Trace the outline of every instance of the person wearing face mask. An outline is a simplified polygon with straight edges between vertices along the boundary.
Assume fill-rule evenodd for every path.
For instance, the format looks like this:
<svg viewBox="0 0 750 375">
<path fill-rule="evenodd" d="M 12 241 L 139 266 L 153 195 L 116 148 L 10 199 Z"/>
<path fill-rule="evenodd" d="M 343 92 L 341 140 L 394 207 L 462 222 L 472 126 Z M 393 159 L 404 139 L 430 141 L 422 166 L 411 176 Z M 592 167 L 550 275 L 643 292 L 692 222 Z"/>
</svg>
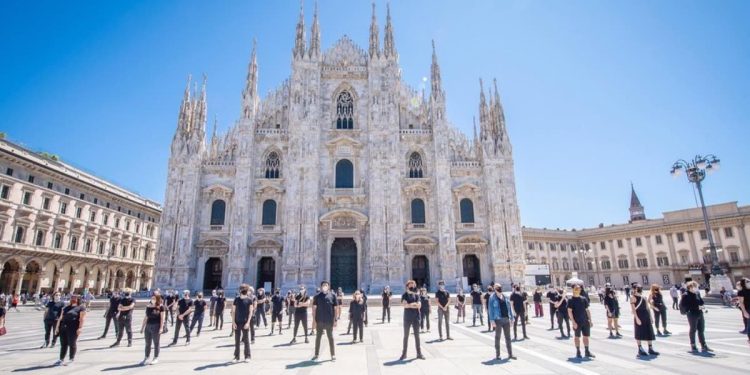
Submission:
<svg viewBox="0 0 750 375">
<path fill-rule="evenodd" d="M 119 302 L 117 320 L 117 341 L 109 347 L 115 347 L 119 346 L 124 333 L 127 332 L 128 343 L 128 347 L 132 347 L 132 311 L 135 306 L 135 302 L 131 296 L 131 289 L 125 289 L 124 293 Z"/>
<path fill-rule="evenodd" d="M 466 298 L 464 293 L 463 288 L 458 288 L 456 300 L 456 304 L 455 306 L 457 310 L 457 317 L 456 324 L 458 324 L 460 319 L 462 323 L 465 323 L 466 308 L 465 307 Z"/>
<path fill-rule="evenodd" d="M 423 287 L 419 289 L 420 305 L 421 303 L 420 310 L 420 329 L 424 332 L 425 321 L 426 322 L 427 328 L 427 332 L 431 331 L 430 330 L 430 322 L 429 317 L 431 310 L 430 302 L 430 298 L 425 288 Z"/>
<path fill-rule="evenodd" d="M 218 329 L 219 330 L 223 330 L 223 314 L 225 307 L 226 302 L 226 298 L 222 289 L 217 292 L 216 305 L 214 311 L 214 330 Z"/>
<path fill-rule="evenodd" d="M 508 353 L 509 359 L 516 359 L 512 352 L 512 348 L 510 336 L 510 321 L 514 319 L 514 314 L 510 299 L 505 297 L 502 291 L 502 286 L 499 284 L 495 284 L 493 293 L 488 300 L 489 313 L 488 318 L 495 330 L 495 351 L 497 360 L 501 359 L 500 350 L 500 346 L 501 334 L 504 335 L 505 342 Z"/>
<path fill-rule="evenodd" d="M 243 283 L 239 289 L 239 296 L 234 299 L 233 305 L 231 310 L 232 326 L 235 340 L 233 361 L 237 363 L 240 359 L 240 341 L 242 341 L 244 346 L 244 361 L 246 362 L 251 358 L 250 345 L 248 338 L 248 332 L 252 325 L 251 318 L 256 301 L 252 296 L 249 285 Z"/>
<path fill-rule="evenodd" d="M 281 296 L 279 288 L 276 288 L 272 297 L 271 298 L 272 309 L 271 314 L 271 331 L 268 335 L 273 335 L 274 331 L 274 327 L 275 323 L 278 323 L 279 330 L 279 334 L 282 334 L 282 329 L 283 307 L 285 300 L 283 296 Z"/>
<path fill-rule="evenodd" d="M 522 294 L 520 286 L 516 285 L 513 292 L 510 297 L 512 304 L 514 318 L 513 329 L 513 340 L 517 340 L 517 328 L 518 322 L 520 319 L 521 323 L 523 336 L 524 339 L 529 339 L 526 332 L 526 294 Z"/>
<path fill-rule="evenodd" d="M 449 308 L 450 302 L 450 293 L 446 290 L 444 281 L 440 280 L 438 283 L 438 290 L 435 296 L 437 300 L 438 332 L 439 330 L 439 340 L 443 340 L 442 328 L 443 326 L 443 320 L 445 323 L 445 327 L 447 340 L 453 340 L 450 336 L 450 312 Z"/>
<path fill-rule="evenodd" d="M 364 320 L 365 312 L 364 301 L 362 297 L 362 293 L 360 291 L 356 291 L 353 295 L 353 299 L 349 306 L 349 315 L 350 319 L 353 323 L 353 329 L 354 327 L 352 343 L 356 342 L 359 331 L 359 342 L 363 342 L 363 338 Z"/>
<path fill-rule="evenodd" d="M 326 280 L 320 283 L 320 292 L 313 299 L 313 319 L 315 323 L 315 331 L 316 335 L 315 350 L 313 361 L 317 360 L 320 350 L 320 344 L 322 336 L 325 333 L 327 337 L 332 361 L 336 361 L 335 352 L 335 346 L 333 336 L 333 331 L 336 327 L 337 323 L 335 319 L 335 309 L 337 305 L 336 295 L 330 291 L 330 285 Z"/>
<path fill-rule="evenodd" d="M 472 290 L 470 294 L 472 301 L 472 310 L 473 312 L 472 327 L 476 326 L 477 315 L 478 317 L 479 315 L 480 325 L 483 325 L 483 318 L 482 313 L 483 315 L 482 293 L 477 284 L 472 284 Z"/>
<path fill-rule="evenodd" d="M 695 354 L 698 351 L 695 341 L 696 332 L 703 352 L 713 351 L 707 346 L 705 338 L 705 322 L 703 310 L 704 302 L 700 295 L 698 283 L 694 281 L 690 281 L 687 285 L 687 289 L 680 300 L 680 311 L 687 315 L 689 326 L 689 333 L 691 349 Z"/>
<path fill-rule="evenodd" d="M 286 297 L 287 315 L 288 318 L 287 329 L 291 328 L 292 319 L 294 315 L 295 311 L 295 304 L 296 300 L 295 298 L 296 292 L 292 290 L 289 290 Z"/>
<path fill-rule="evenodd" d="M 655 339 L 654 330 L 652 324 L 650 312 L 649 303 L 647 299 L 643 297 L 643 290 L 642 286 L 637 284 L 633 288 L 633 292 L 630 303 L 631 305 L 631 311 L 634 317 L 634 334 L 638 348 L 638 356 L 642 357 L 650 355 L 658 355 L 660 354 L 653 349 L 652 343 Z M 642 341 L 646 341 L 649 348 L 648 352 L 645 351 L 642 346 Z"/>
<path fill-rule="evenodd" d="M 382 313 L 381 322 L 385 323 L 386 316 L 387 314 L 387 319 L 390 324 L 391 314 L 390 300 L 392 296 L 392 293 L 389 286 L 386 286 L 383 291 L 381 295 L 382 301 Z"/>
<path fill-rule="evenodd" d="M 203 298 L 203 292 L 198 292 L 195 300 L 193 303 L 194 311 L 190 327 L 191 333 L 195 327 L 196 323 L 198 324 L 197 332 L 195 337 L 199 337 L 201 330 L 204 318 L 205 310 L 207 303 Z"/>
<path fill-rule="evenodd" d="M 337 300 L 336 313 L 336 318 L 337 322 L 340 318 L 343 304 L 344 297 L 344 294 L 342 288 L 338 286 L 336 293 Z"/>
<path fill-rule="evenodd" d="M 654 317 L 654 322 L 657 334 L 660 335 L 663 333 L 659 330 L 659 324 L 661 320 L 663 330 L 665 335 L 671 334 L 667 329 L 667 310 L 666 306 L 664 302 L 664 298 L 661 292 L 659 285 L 653 283 L 650 289 L 650 294 L 648 300 L 653 311 Z"/>
<path fill-rule="evenodd" d="M 568 299 L 563 289 L 559 287 L 554 293 L 550 299 L 553 303 L 561 338 L 571 338 L 570 322 L 570 318 L 568 314 Z M 567 330 L 567 335 L 564 334 L 563 327 L 563 321 Z"/>
<path fill-rule="evenodd" d="M 141 365 L 147 365 L 151 352 L 152 344 L 154 349 L 154 356 L 150 364 L 153 365 L 157 364 L 160 351 L 160 338 L 164 323 L 166 311 L 161 295 L 154 295 L 145 310 L 145 314 L 141 328 L 141 333 L 144 334 L 145 344 L 145 357 L 141 364 Z"/>
<path fill-rule="evenodd" d="M 177 344 L 181 327 L 184 327 L 186 334 L 186 345 L 190 345 L 190 332 L 189 323 L 191 315 L 194 309 L 189 290 L 183 290 L 183 297 L 177 303 L 177 323 L 175 327 L 175 332 L 173 340 L 170 346 L 176 345 Z"/>
<path fill-rule="evenodd" d="M 589 341 L 590 331 L 592 324 L 591 316 L 589 308 L 589 300 L 581 296 L 581 285 L 573 285 L 573 296 L 568 303 L 567 312 L 572 323 L 575 334 L 576 358 L 581 358 L 580 345 L 580 339 L 582 335 L 585 348 L 585 356 L 588 358 L 592 358 L 596 357 L 589 351 Z"/>
<path fill-rule="evenodd" d="M 57 340 L 56 323 L 60 316 L 64 307 L 64 304 L 61 300 L 60 293 L 56 292 L 53 296 L 52 300 L 46 303 L 45 314 L 44 312 L 45 341 L 41 348 L 45 348 L 50 346 L 50 332 L 52 335 L 51 347 L 54 347 Z"/>
<path fill-rule="evenodd" d="M 549 303 L 549 307 L 550 323 L 551 323 L 550 330 L 554 330 L 554 323 L 556 315 L 556 308 L 553 299 L 557 299 L 556 298 L 557 291 L 551 284 L 547 293 L 546 296 L 548 299 Z"/>
<path fill-rule="evenodd" d="M 174 311 L 178 299 L 174 291 L 170 289 L 171 290 L 167 290 L 166 303 L 167 314 L 171 325 L 174 325 Z M 167 331 L 164 329 L 163 333 Z M 166 324 L 165 327 L 166 329 Z"/>
<path fill-rule="evenodd" d="M 619 338 L 623 336 L 619 332 L 619 324 L 618 320 L 620 315 L 620 311 L 619 302 L 616 295 L 615 290 L 608 286 L 604 290 L 604 304 L 606 311 L 608 324 L 609 336 L 611 338 Z M 613 329 L 615 330 L 616 334 L 613 334 Z"/>
<path fill-rule="evenodd" d="M 216 303 L 218 296 L 217 291 L 215 288 L 213 291 L 212 289 L 212 294 L 209 301 L 209 327 L 213 326 L 214 324 L 214 319 Z"/>
<path fill-rule="evenodd" d="M 267 296 L 264 288 L 258 288 L 257 293 L 257 308 L 255 312 L 255 327 L 259 329 L 261 319 L 263 320 L 264 328 L 268 327 L 267 326 L 266 314 L 266 305 L 268 301 Z"/>
<path fill-rule="evenodd" d="M 57 321 L 57 326 L 56 330 L 60 338 L 60 355 L 59 360 L 54 364 L 59 365 L 65 365 L 72 364 L 75 358 L 77 347 L 77 341 L 81 334 L 86 313 L 85 307 L 80 305 L 78 296 L 74 295 L 70 297 L 69 305 L 64 307 L 60 316 Z M 64 362 L 66 355 L 69 351 L 69 362 Z"/>
<path fill-rule="evenodd" d="M 305 337 L 305 343 L 308 343 L 308 336 L 307 309 L 310 303 L 310 299 L 306 292 L 306 288 L 302 285 L 300 285 L 299 292 L 294 298 L 294 323 L 293 338 L 290 343 L 291 344 L 296 343 L 296 338 L 298 329 L 301 323 Z"/>
<path fill-rule="evenodd" d="M 118 326 L 116 318 L 120 301 L 119 291 L 114 291 L 110 297 L 109 302 L 109 306 L 104 315 L 105 321 L 105 328 L 103 334 L 98 339 L 104 339 L 107 334 L 109 329 L 110 323 L 114 323 L 115 335 L 117 335 L 118 330 Z"/>
<path fill-rule="evenodd" d="M 421 352 L 421 345 L 419 335 L 419 325 L 421 302 L 417 290 L 416 282 L 413 280 L 408 280 L 406 284 L 406 290 L 401 298 L 402 305 L 404 309 L 403 328 L 403 345 L 402 354 L 399 360 L 401 361 L 405 360 L 407 352 L 409 335 L 410 331 L 413 331 L 417 355 L 417 359 L 425 359 Z M 480 312 L 481 310 L 481 303 L 480 305 Z"/>
</svg>

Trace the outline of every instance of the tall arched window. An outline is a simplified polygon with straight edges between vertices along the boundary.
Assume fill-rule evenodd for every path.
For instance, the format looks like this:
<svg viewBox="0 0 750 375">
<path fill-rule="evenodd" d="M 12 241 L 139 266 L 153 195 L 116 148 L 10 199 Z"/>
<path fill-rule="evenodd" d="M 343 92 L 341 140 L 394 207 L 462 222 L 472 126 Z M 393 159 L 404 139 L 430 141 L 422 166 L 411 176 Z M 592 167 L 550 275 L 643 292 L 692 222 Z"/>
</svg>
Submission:
<svg viewBox="0 0 750 375">
<path fill-rule="evenodd" d="M 20 227 L 17 227 L 15 235 L 14 242 L 19 243 L 23 242 L 24 228 L 19 226 Z"/>
<path fill-rule="evenodd" d="M 354 111 L 353 102 L 353 98 L 351 94 L 347 91 L 343 91 L 337 96 L 336 109 L 336 129 L 353 129 L 353 115 Z"/>
<path fill-rule="evenodd" d="M 460 201 L 460 214 L 462 223 L 474 223 L 474 216 L 473 203 L 469 198 L 465 198 Z"/>
<path fill-rule="evenodd" d="M 346 159 L 342 159 L 337 162 L 335 169 L 335 188 L 353 188 L 353 180 L 354 176 L 353 169 L 353 165 L 350 161 Z"/>
<path fill-rule="evenodd" d="M 409 171 L 409 178 L 423 178 L 423 166 L 422 159 L 421 155 L 417 152 L 413 152 L 410 156 L 408 165 Z"/>
<path fill-rule="evenodd" d="M 411 220 L 412 224 L 425 224 L 425 205 L 422 199 L 417 198 L 411 201 Z"/>
<path fill-rule="evenodd" d="M 35 241 L 35 245 L 38 246 L 42 246 L 44 241 L 44 233 L 42 230 L 38 230 L 37 233 Z"/>
<path fill-rule="evenodd" d="M 277 204 L 274 200 L 270 200 L 270 199 L 263 202 L 262 211 L 262 225 L 276 225 L 276 218 Z"/>
<path fill-rule="evenodd" d="M 61 245 L 62 237 L 60 233 L 56 233 L 54 239 L 54 248 L 58 248 L 57 249 L 61 248 Z"/>
<path fill-rule="evenodd" d="M 70 242 L 70 250 L 77 250 L 78 239 L 77 236 L 72 236 Z"/>
<path fill-rule="evenodd" d="M 265 178 L 271 179 L 275 179 L 279 178 L 280 174 L 280 159 L 278 154 L 274 150 L 274 152 L 269 153 L 266 159 L 265 164 Z"/>
<path fill-rule="evenodd" d="M 211 212 L 211 216 L 210 225 L 214 226 L 219 226 L 224 225 L 226 204 L 224 200 L 216 200 L 212 203 Z"/>
</svg>

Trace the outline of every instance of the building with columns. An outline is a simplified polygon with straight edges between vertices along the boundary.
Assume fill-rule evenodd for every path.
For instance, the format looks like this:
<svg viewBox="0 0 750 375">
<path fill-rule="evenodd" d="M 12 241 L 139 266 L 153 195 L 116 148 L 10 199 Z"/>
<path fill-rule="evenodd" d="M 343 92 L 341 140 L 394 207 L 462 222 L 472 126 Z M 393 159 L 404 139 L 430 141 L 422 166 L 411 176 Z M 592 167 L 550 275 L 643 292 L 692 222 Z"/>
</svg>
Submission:
<svg viewBox="0 0 750 375">
<path fill-rule="evenodd" d="M 709 280 L 712 266 L 707 235 L 700 207 L 668 212 L 664 212 L 662 218 L 646 219 L 644 209 L 633 189 L 631 193 L 630 218 L 629 223 L 574 230 L 523 228 L 524 247 L 528 264 L 547 264 L 550 269 L 551 283 L 561 285 L 575 273 L 589 285 L 601 286 L 608 282 L 619 288 L 634 281 L 646 285 L 654 283 L 667 286 L 690 279 L 703 283 Z M 748 241 L 750 231 L 750 206 L 738 206 L 737 201 L 707 206 L 708 215 L 719 257 L 720 266 L 733 282 L 742 276 L 750 276 L 750 247 Z"/>
<path fill-rule="evenodd" d="M 0 292 L 7 293 L 60 291 L 80 293 L 85 289 L 97 294 L 107 289 L 130 287 L 136 289 L 151 288 L 161 208 L 155 203 L 61 161 L 54 155 L 35 152 L 0 138 Z"/>
<path fill-rule="evenodd" d="M 479 85 L 479 133 L 470 138 L 456 129 L 445 116 L 446 94 L 443 89 L 437 54 L 433 43 L 429 94 L 413 89 L 401 80 L 394 28 L 387 8 L 382 40 L 374 5 L 366 51 L 345 35 L 323 52 L 316 7 L 308 40 L 301 8 L 291 55 L 291 76 L 262 99 L 257 91 L 259 72 L 254 44 L 236 122 L 225 134 L 206 134 L 207 98 L 205 78 L 200 90 L 185 89 L 171 150 L 156 273 L 157 286 L 194 289 L 235 288 L 242 282 L 286 288 L 327 280 L 349 292 L 358 286 L 375 293 L 388 284 L 398 291 L 408 278 L 434 289 L 441 278 L 452 284 L 464 276 L 469 283 L 509 282 L 523 279 L 524 258 L 514 176 L 512 151 L 496 83 L 492 92 Z"/>
</svg>

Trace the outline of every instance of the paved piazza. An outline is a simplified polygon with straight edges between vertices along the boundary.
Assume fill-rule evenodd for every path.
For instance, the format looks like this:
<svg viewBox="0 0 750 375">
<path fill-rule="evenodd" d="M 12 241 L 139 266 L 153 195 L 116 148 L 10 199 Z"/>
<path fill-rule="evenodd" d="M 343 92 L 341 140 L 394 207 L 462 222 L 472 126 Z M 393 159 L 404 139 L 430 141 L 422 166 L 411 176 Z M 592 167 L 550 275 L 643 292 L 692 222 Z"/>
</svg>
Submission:
<svg viewBox="0 0 750 375">
<path fill-rule="evenodd" d="M 715 355 L 709 356 L 689 354 L 688 323 L 675 309 L 669 312 L 669 329 L 674 334 L 667 338 L 658 337 L 654 348 L 662 354 L 656 359 L 638 360 L 632 334 L 632 319 L 628 308 L 621 320 L 623 339 L 607 339 L 603 305 L 594 302 L 592 309 L 594 320 L 592 350 L 597 357 L 591 361 L 576 362 L 573 341 L 556 339 L 558 331 L 549 331 L 549 319 L 532 318 L 528 328 L 531 339 L 512 344 L 517 361 L 494 361 L 493 337 L 482 327 L 470 327 L 471 322 L 451 326 L 453 341 L 438 342 L 437 323 L 433 308 L 431 332 L 422 336 L 424 361 L 414 360 L 415 350 L 411 339 L 408 361 L 399 362 L 402 333 L 401 308 L 393 308 L 394 318 L 390 324 L 379 324 L 380 307 L 370 307 L 370 326 L 365 328 L 365 344 L 350 345 L 351 336 L 344 336 L 347 321 L 343 318 L 335 332 L 337 362 L 330 362 L 325 338 L 323 337 L 320 362 L 309 361 L 313 353 L 314 341 L 289 346 L 290 332 L 285 330 L 283 335 L 266 336 L 270 330 L 261 327 L 252 348 L 252 360 L 248 363 L 232 364 L 233 339 L 227 338 L 231 327 L 227 322 L 222 332 L 207 330 L 189 346 L 184 346 L 184 338 L 177 347 L 164 347 L 171 341 L 173 329 L 163 339 L 159 365 L 139 366 L 143 356 L 143 335 L 134 332 L 134 347 L 108 348 L 115 339 L 111 330 L 107 339 L 97 340 L 103 329 L 103 310 L 94 310 L 88 315 L 75 363 L 65 367 L 53 367 L 59 352 L 58 347 L 51 349 L 38 349 L 44 336 L 40 313 L 28 307 L 8 314 L 8 334 L 0 338 L 0 373 L 96 373 L 101 372 L 118 374 L 151 373 L 171 374 L 189 372 L 203 373 L 261 372 L 265 375 L 281 373 L 316 374 L 493 374 L 503 373 L 526 374 L 576 373 L 589 374 L 630 374 L 642 372 L 651 375 L 671 373 L 692 374 L 746 374 L 750 364 L 750 350 L 743 335 L 737 333 L 741 326 L 739 310 L 716 306 L 708 306 L 706 335 Z M 134 321 L 139 323 L 144 310 L 138 308 Z M 134 331 L 140 326 L 134 323 Z M 508 355 L 502 347 L 503 356 Z"/>
</svg>

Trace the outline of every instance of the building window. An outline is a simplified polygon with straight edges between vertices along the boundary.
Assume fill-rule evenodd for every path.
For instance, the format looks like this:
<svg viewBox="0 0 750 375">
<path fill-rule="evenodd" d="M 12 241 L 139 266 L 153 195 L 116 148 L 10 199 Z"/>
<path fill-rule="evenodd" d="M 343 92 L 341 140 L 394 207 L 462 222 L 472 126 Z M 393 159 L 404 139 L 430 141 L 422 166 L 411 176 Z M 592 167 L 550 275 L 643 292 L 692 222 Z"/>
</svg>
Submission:
<svg viewBox="0 0 750 375">
<path fill-rule="evenodd" d="M 563 270 L 566 270 L 566 272 L 569 268 L 569 264 L 567 260 L 568 259 L 563 259 L 562 264 Z"/>
<path fill-rule="evenodd" d="M 108 225 L 108 220 L 109 216 L 108 214 L 104 214 L 103 217 L 103 223 L 104 225 Z"/>
<path fill-rule="evenodd" d="M 104 253 L 104 242 L 102 241 L 100 241 L 97 248 L 97 252 L 98 254 L 103 255 Z"/>
<path fill-rule="evenodd" d="M 669 260 L 667 256 L 660 256 L 656 258 L 657 262 L 657 265 L 660 266 L 669 266 Z"/>
<path fill-rule="evenodd" d="M 642 241 L 640 237 L 636 238 L 635 237 L 635 242 L 638 247 L 642 246 Z"/>
<path fill-rule="evenodd" d="M 606 259 L 601 261 L 601 265 L 602 269 L 607 270 L 611 269 L 611 264 L 610 260 Z"/>
<path fill-rule="evenodd" d="M 262 225 L 267 225 L 271 226 L 276 225 L 276 219 L 277 203 L 273 200 L 264 200 L 262 207 Z"/>
<path fill-rule="evenodd" d="M 60 202 L 60 214 L 66 214 L 67 210 L 67 203 L 65 202 Z"/>
<path fill-rule="evenodd" d="M 647 268 L 648 266 L 648 262 L 646 258 L 637 258 L 637 267 L 642 268 Z"/>
<path fill-rule="evenodd" d="M 649 283 L 649 279 L 648 275 L 644 274 L 642 274 L 641 277 L 642 277 L 642 281 L 643 285 L 648 285 Z"/>
<path fill-rule="evenodd" d="M 224 225 L 225 219 L 225 213 L 226 205 L 225 201 L 221 200 L 216 200 L 212 203 L 211 212 L 210 225 L 215 226 L 220 226 Z"/>
<path fill-rule="evenodd" d="M 79 196 L 80 199 L 83 200 L 85 199 L 85 195 L 84 193 L 80 193 Z"/>
<path fill-rule="evenodd" d="M 630 284 L 629 277 L 628 275 L 624 275 L 622 276 L 623 284 L 624 285 L 628 285 Z"/>
<path fill-rule="evenodd" d="M 53 243 L 54 248 L 58 249 L 62 247 L 61 246 L 62 237 L 60 233 L 56 233 L 54 239 L 54 245 Z"/>
<path fill-rule="evenodd" d="M 724 228 L 724 234 L 726 238 L 732 238 L 733 236 L 733 229 L 731 227 L 728 227 Z"/>
<path fill-rule="evenodd" d="M 739 258 L 738 253 L 739 252 L 733 251 L 731 252 L 730 253 L 730 259 L 732 263 L 737 263 L 739 262 Z"/>
<path fill-rule="evenodd" d="M 127 254 L 127 249 L 125 245 L 122 245 L 121 248 L 120 254 L 121 258 L 126 258 Z"/>
<path fill-rule="evenodd" d="M 84 250 L 86 253 L 90 253 L 91 251 L 91 239 L 86 239 L 85 246 L 84 245 Z"/>
<path fill-rule="evenodd" d="M 53 182 L 47 182 L 47 188 L 49 189 L 53 189 L 54 185 L 53 186 Z"/>
<path fill-rule="evenodd" d="M 119 229 L 120 225 L 120 218 L 116 218 L 115 220 L 115 224 L 114 227 Z"/>
<path fill-rule="evenodd" d="M 553 244 L 548 245 L 550 246 L 550 250 L 554 251 L 556 250 L 556 246 L 557 245 Z M 564 250 L 563 248 L 562 250 Z"/>
<path fill-rule="evenodd" d="M 604 276 L 605 282 L 605 283 L 610 284 L 611 284 L 611 276 L 606 275 Z"/>
<path fill-rule="evenodd" d="M 64 191 L 65 195 L 69 195 L 70 194 L 70 190 L 69 188 L 65 188 Z"/>
<path fill-rule="evenodd" d="M 72 236 L 70 242 L 70 250 L 77 250 L 77 243 L 78 239 L 76 236 Z"/>
<path fill-rule="evenodd" d="M 90 221 L 93 222 L 95 221 L 96 217 L 96 212 L 92 211 L 91 213 L 90 211 Z"/>
<path fill-rule="evenodd" d="M 353 106 L 353 97 L 348 91 L 344 91 L 339 94 L 337 99 L 336 114 L 337 118 L 336 123 L 336 129 L 353 129 L 353 115 L 354 111 Z"/>
<path fill-rule="evenodd" d="M 22 203 L 25 205 L 29 205 L 31 200 L 32 193 L 30 192 L 24 192 L 23 194 L 23 198 Z"/>
<path fill-rule="evenodd" d="M 43 209 L 45 210 L 49 210 L 50 204 L 51 201 L 49 197 L 44 197 L 43 200 Z"/>
<path fill-rule="evenodd" d="M 579 263 L 577 259 L 574 258 L 572 263 L 573 265 L 573 270 L 578 271 L 580 267 L 579 268 Z"/>
<path fill-rule="evenodd" d="M 411 220 L 412 224 L 423 224 L 426 222 L 425 217 L 425 205 L 423 199 L 413 199 L 411 202 Z"/>
<path fill-rule="evenodd" d="M 0 198 L 4 199 L 8 199 L 10 187 L 4 184 L 0 190 Z"/>
<path fill-rule="evenodd" d="M 618 239 L 617 242 L 618 248 L 623 248 L 623 241 L 620 239 Z"/>
<path fill-rule="evenodd" d="M 36 234 L 35 243 L 36 246 L 43 246 L 44 240 L 44 233 L 42 230 L 38 230 Z"/>
<path fill-rule="evenodd" d="M 688 260 L 688 255 L 685 254 L 681 254 L 680 256 L 681 262 L 683 265 L 688 264 L 689 258 Z"/>
<path fill-rule="evenodd" d="M 474 216 L 473 203 L 469 198 L 465 198 L 460 200 L 460 214 L 462 223 L 474 223 L 475 221 Z"/>
<path fill-rule="evenodd" d="M 76 207 L 75 216 L 76 218 L 80 219 L 82 215 L 82 208 L 80 207 Z"/>
<path fill-rule="evenodd" d="M 13 172 L 14 172 L 12 168 L 7 168 L 6 171 L 6 175 L 11 176 L 13 176 Z"/>
<path fill-rule="evenodd" d="M 706 230 L 701 230 L 699 231 L 700 239 L 703 240 L 707 240 L 707 234 Z"/>
<path fill-rule="evenodd" d="M 19 226 L 18 228 L 17 226 L 16 232 L 14 238 L 14 242 L 17 243 L 22 243 L 24 238 L 24 228 Z"/>
<path fill-rule="evenodd" d="M 593 267 L 593 263 L 592 261 L 588 261 L 587 260 L 586 265 L 588 271 L 593 271 L 594 265 Z"/>
<path fill-rule="evenodd" d="M 600 244 L 600 248 L 601 250 L 605 250 L 606 249 L 606 245 L 604 241 L 601 241 Z"/>
<path fill-rule="evenodd" d="M 676 234 L 677 242 L 683 242 L 685 241 L 684 237 L 684 233 L 681 232 Z"/>
<path fill-rule="evenodd" d="M 655 238 L 655 242 L 657 245 L 661 245 L 662 243 L 662 239 L 661 235 L 656 235 Z"/>
<path fill-rule="evenodd" d="M 423 164 L 421 155 L 417 152 L 412 152 L 409 159 L 409 178 L 423 178 Z"/>
<path fill-rule="evenodd" d="M 530 250 L 534 250 L 534 244 L 530 242 L 528 244 L 528 249 Z"/>
<path fill-rule="evenodd" d="M 559 265 L 557 259 L 553 259 L 552 262 L 553 270 L 557 270 L 559 269 Z"/>
<path fill-rule="evenodd" d="M 278 179 L 280 176 L 280 160 L 279 156 L 277 152 L 273 151 L 273 152 L 269 153 L 266 159 L 265 164 L 265 178 L 270 179 Z"/>
<path fill-rule="evenodd" d="M 335 168 L 335 188 L 353 188 L 353 181 L 354 177 L 353 166 L 352 162 L 346 159 L 342 159 L 337 162 Z"/>
<path fill-rule="evenodd" d="M 28 182 L 30 183 L 34 183 L 35 179 L 35 176 L 31 175 L 29 175 L 28 178 Z"/>
<path fill-rule="evenodd" d="M 670 285 L 670 278 L 668 274 L 662 274 L 662 279 L 663 285 Z"/>
<path fill-rule="evenodd" d="M 624 258 L 620 258 L 619 260 L 618 258 L 618 268 L 623 269 L 627 269 L 629 268 L 629 264 L 628 259 Z"/>
</svg>

